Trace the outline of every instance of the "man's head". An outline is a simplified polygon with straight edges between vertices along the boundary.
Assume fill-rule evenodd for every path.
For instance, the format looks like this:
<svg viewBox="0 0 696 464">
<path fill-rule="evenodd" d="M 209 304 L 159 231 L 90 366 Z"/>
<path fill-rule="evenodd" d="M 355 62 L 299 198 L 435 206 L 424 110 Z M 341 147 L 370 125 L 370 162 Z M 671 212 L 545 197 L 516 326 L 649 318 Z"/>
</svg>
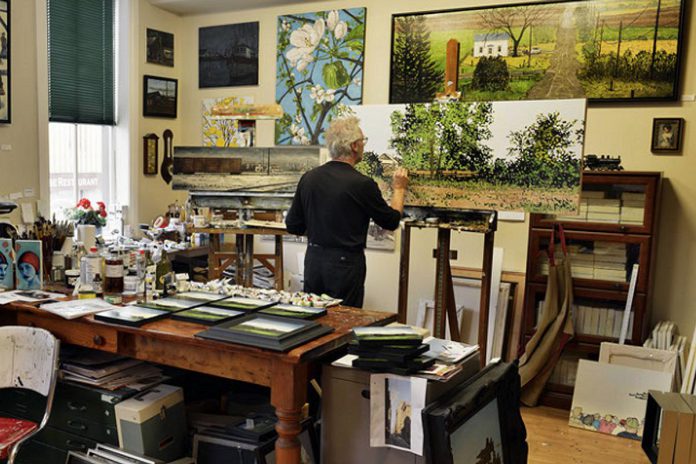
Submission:
<svg viewBox="0 0 696 464">
<path fill-rule="evenodd" d="M 327 145 L 331 159 L 349 162 L 354 165 L 362 160 L 364 145 L 364 135 L 359 125 L 359 121 L 357 117 L 347 117 L 334 120 L 327 130 L 325 136 Z"/>
</svg>

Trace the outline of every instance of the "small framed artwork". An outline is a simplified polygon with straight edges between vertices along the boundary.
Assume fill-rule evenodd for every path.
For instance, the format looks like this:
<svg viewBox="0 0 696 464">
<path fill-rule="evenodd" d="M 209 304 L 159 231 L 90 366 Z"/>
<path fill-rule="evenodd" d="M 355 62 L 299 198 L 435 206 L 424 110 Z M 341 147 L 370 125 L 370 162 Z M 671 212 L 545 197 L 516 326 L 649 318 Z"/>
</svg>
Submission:
<svg viewBox="0 0 696 464">
<path fill-rule="evenodd" d="M 174 79 L 146 75 L 144 76 L 143 99 L 143 116 L 148 117 L 177 118 L 177 112 L 178 81 Z"/>
<path fill-rule="evenodd" d="M 174 67 L 174 35 L 169 33 L 147 28 L 147 62 L 170 67 Z"/>
<path fill-rule="evenodd" d="M 682 138 L 684 122 L 684 118 L 654 118 L 653 121 L 651 151 L 657 153 L 676 153 L 681 151 Z"/>
<path fill-rule="evenodd" d="M 156 175 L 158 172 L 158 142 L 159 138 L 155 133 L 150 133 L 143 136 L 143 171 L 144 175 Z"/>
</svg>

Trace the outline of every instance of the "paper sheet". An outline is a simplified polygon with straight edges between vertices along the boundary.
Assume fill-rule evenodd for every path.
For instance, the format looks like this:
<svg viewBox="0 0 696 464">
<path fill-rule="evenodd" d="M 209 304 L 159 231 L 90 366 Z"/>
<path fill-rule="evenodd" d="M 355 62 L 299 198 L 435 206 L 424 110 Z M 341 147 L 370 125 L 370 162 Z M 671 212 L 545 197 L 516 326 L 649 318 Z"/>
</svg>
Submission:
<svg viewBox="0 0 696 464">
<path fill-rule="evenodd" d="M 423 456 L 423 428 L 421 411 L 425 407 L 427 384 L 427 379 L 412 377 L 406 377 L 388 374 L 373 374 L 370 378 L 370 416 L 370 447 L 389 447 L 408 451 Z"/>
</svg>

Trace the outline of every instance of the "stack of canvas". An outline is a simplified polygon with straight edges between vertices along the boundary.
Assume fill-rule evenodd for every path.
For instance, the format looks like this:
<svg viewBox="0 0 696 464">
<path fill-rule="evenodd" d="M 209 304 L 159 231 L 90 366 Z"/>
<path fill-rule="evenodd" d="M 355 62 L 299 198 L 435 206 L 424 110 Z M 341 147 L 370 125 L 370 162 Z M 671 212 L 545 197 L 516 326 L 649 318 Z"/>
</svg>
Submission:
<svg viewBox="0 0 696 464">
<path fill-rule="evenodd" d="M 355 367 L 376 372 L 387 372 L 402 375 L 408 375 L 427 368 L 433 365 L 435 358 L 420 356 L 429 350 L 429 345 L 423 343 L 423 336 L 410 327 L 404 326 L 395 327 L 362 327 L 353 329 L 354 340 L 349 344 L 349 353 L 358 356 L 351 364 Z"/>
<path fill-rule="evenodd" d="M 563 354 L 553 370 L 548 382 L 553 384 L 557 384 L 569 386 L 573 386 L 575 384 L 577 369 L 579 361 L 578 355 L 569 355 Z"/>
<path fill-rule="evenodd" d="M 578 304 L 572 306 L 572 311 L 574 323 L 574 329 L 577 334 L 616 338 L 620 337 L 621 330 L 624 312 L 622 310 L 610 307 L 602 307 Z M 629 337 L 632 333 L 634 320 L 634 315 L 631 311 L 629 321 L 627 333 Z M 537 322 L 540 318 L 543 310 L 543 299 L 537 303 Z"/>
<path fill-rule="evenodd" d="M 623 192 L 621 196 L 621 201 L 620 222 L 624 224 L 643 224 L 644 217 L 645 193 Z"/>
<path fill-rule="evenodd" d="M 594 253 L 595 257 L 594 266 L 594 278 L 602 280 L 626 282 L 626 266 L 627 260 L 625 244 L 616 242 L 596 241 L 594 244 Z"/>
</svg>

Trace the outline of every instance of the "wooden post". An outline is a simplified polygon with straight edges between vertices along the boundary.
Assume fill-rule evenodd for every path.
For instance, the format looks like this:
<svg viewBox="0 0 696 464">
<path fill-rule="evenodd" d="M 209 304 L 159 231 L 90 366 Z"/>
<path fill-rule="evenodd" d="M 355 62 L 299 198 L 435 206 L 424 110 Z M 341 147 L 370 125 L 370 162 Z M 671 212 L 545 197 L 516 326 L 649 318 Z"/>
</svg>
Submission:
<svg viewBox="0 0 696 464">
<path fill-rule="evenodd" d="M 284 287 L 284 272 L 283 249 L 283 235 L 275 235 L 275 289 L 281 291 Z"/>
<path fill-rule="evenodd" d="M 438 228 L 438 239 L 436 255 L 436 282 L 433 337 L 445 339 L 446 335 L 446 319 L 447 305 L 449 297 L 447 284 L 451 285 L 451 278 L 447 282 L 447 277 L 451 275 L 449 266 L 451 230 L 444 228 Z"/>
<path fill-rule="evenodd" d="M 411 226 L 405 223 L 401 230 L 400 264 L 399 277 L 398 306 L 398 322 L 402 323 L 406 323 L 407 319 L 408 305 L 407 307 L 408 298 L 410 251 L 410 242 Z"/>
<path fill-rule="evenodd" d="M 236 252 L 235 275 L 235 284 L 244 286 L 244 235 L 240 234 L 236 234 L 235 237 Z"/>
<path fill-rule="evenodd" d="M 484 242 L 481 289 L 479 317 L 479 326 L 478 341 L 480 352 L 480 361 L 482 368 L 486 363 L 486 350 L 487 346 L 489 309 L 490 302 L 491 280 L 494 240 L 494 233 L 491 231 L 484 234 Z"/>
<path fill-rule="evenodd" d="M 460 54 L 460 43 L 455 39 L 451 39 L 447 42 L 446 51 L 445 76 L 444 81 L 444 92 L 437 92 L 437 98 L 459 98 L 458 85 L 459 58 Z"/>
</svg>

